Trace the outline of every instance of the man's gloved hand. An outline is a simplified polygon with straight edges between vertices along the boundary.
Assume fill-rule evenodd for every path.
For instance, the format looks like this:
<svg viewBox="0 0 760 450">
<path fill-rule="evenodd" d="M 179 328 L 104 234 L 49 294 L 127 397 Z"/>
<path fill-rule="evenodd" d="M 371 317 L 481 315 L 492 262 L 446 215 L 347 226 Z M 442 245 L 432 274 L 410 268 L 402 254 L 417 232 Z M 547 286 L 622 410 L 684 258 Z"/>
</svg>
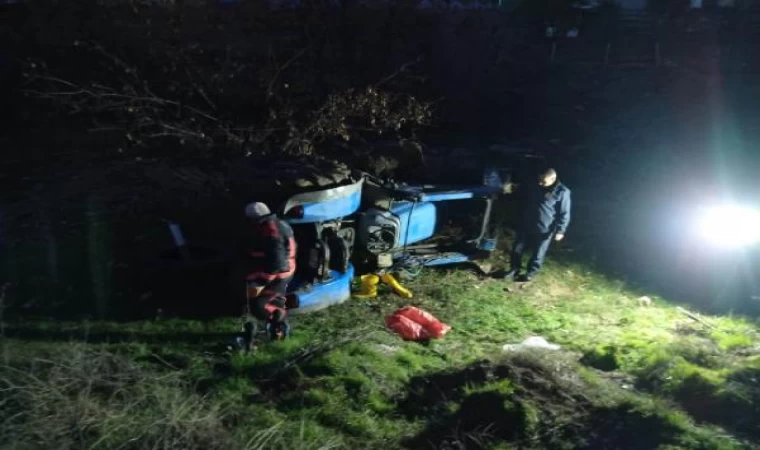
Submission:
<svg viewBox="0 0 760 450">
<path fill-rule="evenodd" d="M 565 235 L 562 233 L 556 233 L 554 237 L 554 240 L 557 241 L 561 241 L 564 237 Z"/>
</svg>

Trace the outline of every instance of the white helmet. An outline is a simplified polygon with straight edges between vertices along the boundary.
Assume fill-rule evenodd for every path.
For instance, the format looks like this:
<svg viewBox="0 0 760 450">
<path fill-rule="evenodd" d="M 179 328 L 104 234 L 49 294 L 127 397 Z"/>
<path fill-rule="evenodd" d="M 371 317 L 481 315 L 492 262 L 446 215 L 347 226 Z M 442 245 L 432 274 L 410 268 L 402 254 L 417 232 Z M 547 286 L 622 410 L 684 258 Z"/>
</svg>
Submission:
<svg viewBox="0 0 760 450">
<path fill-rule="evenodd" d="M 245 215 L 250 218 L 254 219 L 262 217 L 271 214 L 269 207 L 265 204 L 261 202 L 253 202 L 246 205 L 245 210 Z"/>
</svg>

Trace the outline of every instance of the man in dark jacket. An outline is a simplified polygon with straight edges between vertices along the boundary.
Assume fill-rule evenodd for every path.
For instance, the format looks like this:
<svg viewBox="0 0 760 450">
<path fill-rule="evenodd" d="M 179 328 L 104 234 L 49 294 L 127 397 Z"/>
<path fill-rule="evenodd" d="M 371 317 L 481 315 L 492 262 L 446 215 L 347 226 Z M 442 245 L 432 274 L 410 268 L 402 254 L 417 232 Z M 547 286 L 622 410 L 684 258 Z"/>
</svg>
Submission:
<svg viewBox="0 0 760 450">
<path fill-rule="evenodd" d="M 531 281 L 540 270 L 552 240 L 561 241 L 564 237 L 570 221 L 571 213 L 571 191 L 557 179 L 557 174 L 555 170 L 550 168 L 540 174 L 537 186 L 528 186 L 521 192 L 520 219 L 516 230 L 517 234 L 511 253 L 510 270 L 507 275 L 515 278 L 519 281 Z M 521 276 L 522 257 L 525 252 L 530 252 L 531 256 L 527 268 L 527 273 Z"/>
<path fill-rule="evenodd" d="M 255 285 L 260 287 L 262 291 L 285 293 L 288 285 L 294 275 L 296 266 L 296 244 L 293 231 L 289 224 L 270 212 L 269 208 L 263 203 L 257 202 L 246 205 L 245 214 L 251 220 L 252 230 L 251 242 L 249 248 L 249 270 L 246 278 L 250 285 Z"/>
<path fill-rule="evenodd" d="M 252 230 L 252 238 L 248 256 L 249 260 L 249 269 L 246 277 L 247 287 L 247 296 L 253 315 L 266 322 L 268 328 L 276 329 L 287 328 L 286 318 L 285 297 L 289 283 L 293 278 L 296 267 L 296 244 L 293 231 L 289 224 L 272 214 L 267 205 L 256 201 L 246 206 L 245 214 L 251 220 Z"/>
</svg>

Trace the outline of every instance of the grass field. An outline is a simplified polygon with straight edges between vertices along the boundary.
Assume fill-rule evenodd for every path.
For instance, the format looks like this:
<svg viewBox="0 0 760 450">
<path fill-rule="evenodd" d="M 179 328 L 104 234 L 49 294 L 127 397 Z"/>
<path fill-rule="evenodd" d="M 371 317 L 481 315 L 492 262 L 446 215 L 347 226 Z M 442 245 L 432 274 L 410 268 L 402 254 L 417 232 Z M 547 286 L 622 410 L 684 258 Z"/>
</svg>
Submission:
<svg viewBox="0 0 760 450">
<path fill-rule="evenodd" d="M 355 299 L 325 311 L 292 319 L 294 330 L 290 341 L 263 344 L 251 355 L 226 352 L 229 335 L 240 327 L 238 318 L 203 322 L 168 319 L 126 323 L 19 320 L 4 324 L 0 376 L 0 448 L 197 448 L 209 449 L 444 448 L 543 448 L 720 449 L 751 448 L 760 442 L 760 352 L 757 323 L 743 318 L 700 316 L 692 319 L 666 300 L 587 271 L 583 266 L 551 262 L 539 280 L 521 290 L 506 281 L 483 278 L 468 270 L 427 271 L 408 284 L 415 296 L 409 301 L 384 291 L 375 299 Z M 383 316 L 406 304 L 421 306 L 454 328 L 443 339 L 424 344 L 404 341 L 384 329 Z M 505 352 L 501 347 L 537 334 L 563 349 Z M 651 306 L 636 300 L 643 295 L 651 296 Z"/>
<path fill-rule="evenodd" d="M 83 303 L 95 315 L 121 309 L 138 290 L 121 295 L 122 266 L 107 270 L 118 255 L 113 241 L 137 236 L 150 251 L 148 225 L 104 220 L 95 187 L 66 189 L 60 177 L 8 194 L 12 202 L 28 202 L 29 192 L 50 204 L 35 208 L 44 238 L 3 249 L 0 266 L 19 298 L 0 296 L 0 449 L 412 449 L 760 449 L 760 322 L 743 317 L 699 314 L 685 298 L 663 298 L 653 291 L 610 278 L 577 261 L 584 260 L 607 272 L 623 273 L 631 280 L 673 265 L 672 250 L 656 248 L 668 218 L 686 222 L 670 205 L 692 204 L 677 185 L 694 183 L 700 195 L 715 193 L 707 181 L 713 172 L 754 189 L 758 88 L 745 73 L 720 74 L 715 57 L 696 57 L 698 49 L 682 42 L 673 53 L 663 44 L 665 65 L 652 70 L 616 68 L 542 68 L 548 52 L 542 45 L 528 46 L 519 34 L 465 18 L 454 39 L 434 22 L 424 23 L 393 10 L 393 16 L 381 15 L 347 47 L 363 58 L 362 72 L 374 82 L 397 70 L 383 65 L 417 51 L 420 42 L 432 39 L 429 75 L 440 86 L 451 86 L 444 112 L 457 129 L 440 128 L 443 147 L 475 148 L 505 141 L 556 154 L 575 199 L 569 246 L 584 239 L 584 256 L 564 255 L 553 246 L 548 266 L 537 281 L 524 289 L 465 270 L 429 270 L 406 284 L 415 294 L 409 301 L 384 290 L 378 298 L 352 300 L 318 313 L 292 318 L 293 337 L 285 342 L 263 343 L 253 355 L 236 354 L 227 349 L 240 325 L 239 318 L 193 321 L 160 316 L 135 322 L 74 321 L 9 314 L 29 304 L 76 314 Z M 384 316 L 409 303 L 428 310 L 453 328 L 444 338 L 426 344 L 406 342 L 385 329 Z M 77 8 L 63 8 L 62 26 L 40 27 L 39 23 L 20 21 L 19 39 L 33 29 L 51 31 L 37 39 L 22 39 L 67 68 L 79 68 L 61 48 L 80 34 Z M 67 129 L 62 140 L 18 126 L 17 158 L 54 164 L 71 155 L 79 128 Z M 323 71 L 343 51 L 328 40 L 326 45 L 303 44 L 320 54 L 300 61 L 333 85 L 362 85 L 354 73 Z M 135 55 L 152 55 L 158 37 L 131 27 L 125 35 L 105 20 L 84 32 L 88 40 L 103 33 L 112 42 L 132 42 Z M 242 26 L 221 28 L 204 13 L 197 20 L 224 41 L 252 44 L 250 28 L 270 33 L 265 21 L 235 18 Z M 70 199 L 71 217 L 87 219 L 76 238 L 66 239 L 63 230 L 53 230 L 60 198 Z M 237 77 L 224 97 L 250 115 L 246 94 L 259 98 L 244 77 Z M 506 352 L 502 348 L 532 336 L 542 336 L 562 349 Z M 243 67 L 273 60 L 272 45 L 231 56 Z M 111 146 L 86 139 L 81 160 L 109 158 Z M 403 31 L 406 38 L 394 43 L 376 32 L 386 25 L 390 36 Z M 15 164 L 7 170 L 11 188 L 21 172 Z M 48 130 L 47 107 L 35 129 Z M 95 173 L 108 184 L 118 185 L 121 178 Z M 49 272 L 66 290 L 44 283 Z M 165 223 L 158 224 L 155 235 L 167 238 Z M 505 266 L 504 254 L 496 254 L 493 266 Z M 279 16 L 271 22 L 299 30 Z M 219 45 L 230 67 L 230 46 Z M 227 239 L 231 234 L 208 232 L 213 239 Z M 16 219 L 25 234 L 29 219 Z M 178 80 L 161 74 L 160 85 Z M 142 181 L 151 197 L 159 190 Z M 208 72 L 215 77 L 223 70 L 211 65 Z M 156 31 L 172 31 L 159 21 Z M 298 63 L 295 73 L 310 74 Z M 208 303 L 224 302 L 223 294 Z"/>
</svg>

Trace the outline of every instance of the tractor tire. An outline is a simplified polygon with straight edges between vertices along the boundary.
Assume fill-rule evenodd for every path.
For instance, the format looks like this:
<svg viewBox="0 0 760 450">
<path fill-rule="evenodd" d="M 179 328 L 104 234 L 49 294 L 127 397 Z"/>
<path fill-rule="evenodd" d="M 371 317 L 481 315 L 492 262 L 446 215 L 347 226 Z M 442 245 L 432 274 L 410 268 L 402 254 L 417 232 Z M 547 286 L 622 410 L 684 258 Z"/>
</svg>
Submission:
<svg viewBox="0 0 760 450">
<path fill-rule="evenodd" d="M 245 160 L 228 168 L 228 174 L 231 181 L 231 193 L 243 201 L 255 201 L 252 199 L 260 199 L 265 202 L 271 203 L 270 207 L 283 204 L 290 197 L 299 193 L 336 187 L 347 183 L 354 179 L 354 173 L 344 164 L 331 161 L 321 161 L 305 163 L 249 161 Z"/>
</svg>

